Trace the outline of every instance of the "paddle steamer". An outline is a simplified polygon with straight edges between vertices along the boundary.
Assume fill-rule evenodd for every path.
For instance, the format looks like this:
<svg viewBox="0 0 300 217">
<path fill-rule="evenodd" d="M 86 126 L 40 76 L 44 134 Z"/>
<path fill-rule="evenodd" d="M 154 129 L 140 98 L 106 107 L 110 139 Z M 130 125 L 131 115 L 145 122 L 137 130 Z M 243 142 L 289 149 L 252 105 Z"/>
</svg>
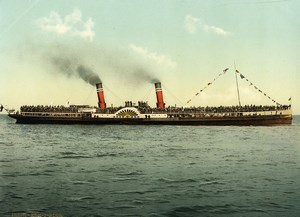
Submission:
<svg viewBox="0 0 300 217">
<path fill-rule="evenodd" d="M 12 118 L 16 119 L 16 123 L 23 124 L 93 124 L 97 125 L 112 124 L 154 125 L 245 125 L 263 126 L 274 125 L 290 125 L 292 122 L 292 111 L 290 105 L 282 105 L 266 95 L 261 90 L 254 86 L 260 92 L 273 101 L 277 105 L 269 106 L 261 106 L 253 105 L 241 106 L 240 103 L 236 106 L 202 107 L 184 107 L 166 106 L 164 101 L 162 87 L 160 82 L 154 83 L 157 101 L 155 108 L 151 108 L 147 102 L 140 101 L 136 104 L 130 101 L 125 102 L 125 106 L 115 107 L 107 107 L 106 105 L 102 83 L 95 84 L 98 98 L 98 107 L 73 105 L 69 106 L 22 106 L 18 112 L 11 112 L 7 115 Z M 236 69 L 236 79 L 238 73 L 241 78 L 253 85 L 248 79 Z M 213 83 L 211 81 L 207 86 L 198 92 L 196 96 Z M 227 67 L 213 82 L 219 77 L 226 73 Z"/>
</svg>

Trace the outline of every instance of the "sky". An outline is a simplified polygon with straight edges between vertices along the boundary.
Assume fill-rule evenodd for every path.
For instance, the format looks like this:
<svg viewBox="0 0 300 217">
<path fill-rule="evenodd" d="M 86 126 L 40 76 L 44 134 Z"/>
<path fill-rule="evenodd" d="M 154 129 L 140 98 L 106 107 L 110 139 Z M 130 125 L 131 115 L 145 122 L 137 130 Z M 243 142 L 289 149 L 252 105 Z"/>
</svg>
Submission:
<svg viewBox="0 0 300 217">
<path fill-rule="evenodd" d="M 255 104 L 260 105 L 292 104 L 293 114 L 300 114 L 300 72 L 300 22 L 298 15 L 300 8 L 300 0 L 154 0 L 149 1 L 127 0 L 0 0 L 0 103 L 9 108 L 17 109 L 22 105 L 65 105 L 65 103 L 97 106 L 97 98 L 94 78 L 103 82 L 107 106 L 123 106 L 125 101 L 147 101 L 154 108 L 156 103 L 153 81 L 161 81 L 164 94 L 164 99 L 167 106 L 224 106 L 238 105 L 236 78 L 237 74 L 241 105 Z"/>
</svg>

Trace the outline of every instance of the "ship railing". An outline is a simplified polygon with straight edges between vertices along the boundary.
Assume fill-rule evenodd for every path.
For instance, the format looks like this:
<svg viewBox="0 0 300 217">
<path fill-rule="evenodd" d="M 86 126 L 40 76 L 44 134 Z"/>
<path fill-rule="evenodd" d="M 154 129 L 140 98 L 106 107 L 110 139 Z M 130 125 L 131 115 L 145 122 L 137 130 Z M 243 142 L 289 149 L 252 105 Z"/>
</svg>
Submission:
<svg viewBox="0 0 300 217">
<path fill-rule="evenodd" d="M 230 112 L 205 112 L 201 111 L 191 112 L 178 112 L 180 111 L 172 112 L 168 112 L 168 116 L 173 117 L 231 117 L 250 116 L 267 116 L 286 115 L 292 115 L 292 111 L 290 110 L 274 110 L 272 111 L 262 111 L 242 112 L 238 111 Z"/>
<path fill-rule="evenodd" d="M 48 117 L 81 117 L 81 113 L 76 113 L 72 112 L 74 113 L 68 112 L 21 112 L 20 114 L 24 116 L 31 116 Z"/>
<path fill-rule="evenodd" d="M 166 113 L 173 114 L 187 114 L 191 113 L 204 114 L 209 114 L 214 113 L 212 114 L 220 113 L 224 114 L 225 113 L 237 113 L 250 114 L 257 113 L 262 115 L 265 114 L 267 115 L 283 113 L 290 113 L 291 110 L 289 109 L 277 110 L 253 110 L 249 111 L 239 110 L 232 110 L 234 111 L 227 110 L 221 111 L 215 110 L 209 111 L 211 110 L 205 111 L 207 110 L 196 110 L 198 109 L 192 110 L 194 109 L 186 110 L 180 110 L 182 109 L 172 110 L 166 109 L 164 110 L 149 110 L 141 111 L 142 114 L 162 114 Z"/>
</svg>

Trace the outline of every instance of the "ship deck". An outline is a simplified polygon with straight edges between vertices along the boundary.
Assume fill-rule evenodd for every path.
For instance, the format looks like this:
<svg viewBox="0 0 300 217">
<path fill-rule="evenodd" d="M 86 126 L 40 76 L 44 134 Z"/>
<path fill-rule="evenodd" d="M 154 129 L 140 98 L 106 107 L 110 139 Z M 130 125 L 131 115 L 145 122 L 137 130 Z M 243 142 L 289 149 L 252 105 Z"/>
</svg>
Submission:
<svg viewBox="0 0 300 217">
<path fill-rule="evenodd" d="M 170 115 L 165 118 L 152 118 L 148 116 L 144 117 L 145 118 L 139 117 L 101 117 L 93 117 L 89 115 L 77 113 L 66 114 L 68 113 L 54 115 L 37 113 L 35 114 L 28 115 L 20 114 L 9 114 L 10 117 L 16 119 L 16 123 L 27 124 L 93 124 L 97 125 L 110 124 L 122 124 L 145 125 L 224 125 L 237 125 L 241 126 L 242 125 L 246 126 L 253 125 L 259 126 L 266 125 L 264 126 L 275 125 L 290 125 L 292 122 L 292 114 L 279 114 L 253 115 L 245 115 L 241 113 L 236 113 L 233 115 L 228 115 L 224 114 L 222 117 L 220 114 L 216 115 L 208 114 L 197 115 L 193 114 L 185 115 L 184 114 Z"/>
</svg>

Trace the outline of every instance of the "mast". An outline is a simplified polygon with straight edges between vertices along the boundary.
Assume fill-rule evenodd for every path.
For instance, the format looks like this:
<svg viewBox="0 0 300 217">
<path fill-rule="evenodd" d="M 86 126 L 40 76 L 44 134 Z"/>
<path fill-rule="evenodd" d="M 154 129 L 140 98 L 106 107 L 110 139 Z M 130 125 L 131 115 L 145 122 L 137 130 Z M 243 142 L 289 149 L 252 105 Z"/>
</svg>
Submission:
<svg viewBox="0 0 300 217">
<path fill-rule="evenodd" d="M 236 84 L 238 97 L 239 107 L 241 107 L 240 97 L 239 88 L 237 76 L 237 72 L 238 72 L 236 69 L 235 62 L 234 64 L 235 70 L 235 74 Z"/>
</svg>

